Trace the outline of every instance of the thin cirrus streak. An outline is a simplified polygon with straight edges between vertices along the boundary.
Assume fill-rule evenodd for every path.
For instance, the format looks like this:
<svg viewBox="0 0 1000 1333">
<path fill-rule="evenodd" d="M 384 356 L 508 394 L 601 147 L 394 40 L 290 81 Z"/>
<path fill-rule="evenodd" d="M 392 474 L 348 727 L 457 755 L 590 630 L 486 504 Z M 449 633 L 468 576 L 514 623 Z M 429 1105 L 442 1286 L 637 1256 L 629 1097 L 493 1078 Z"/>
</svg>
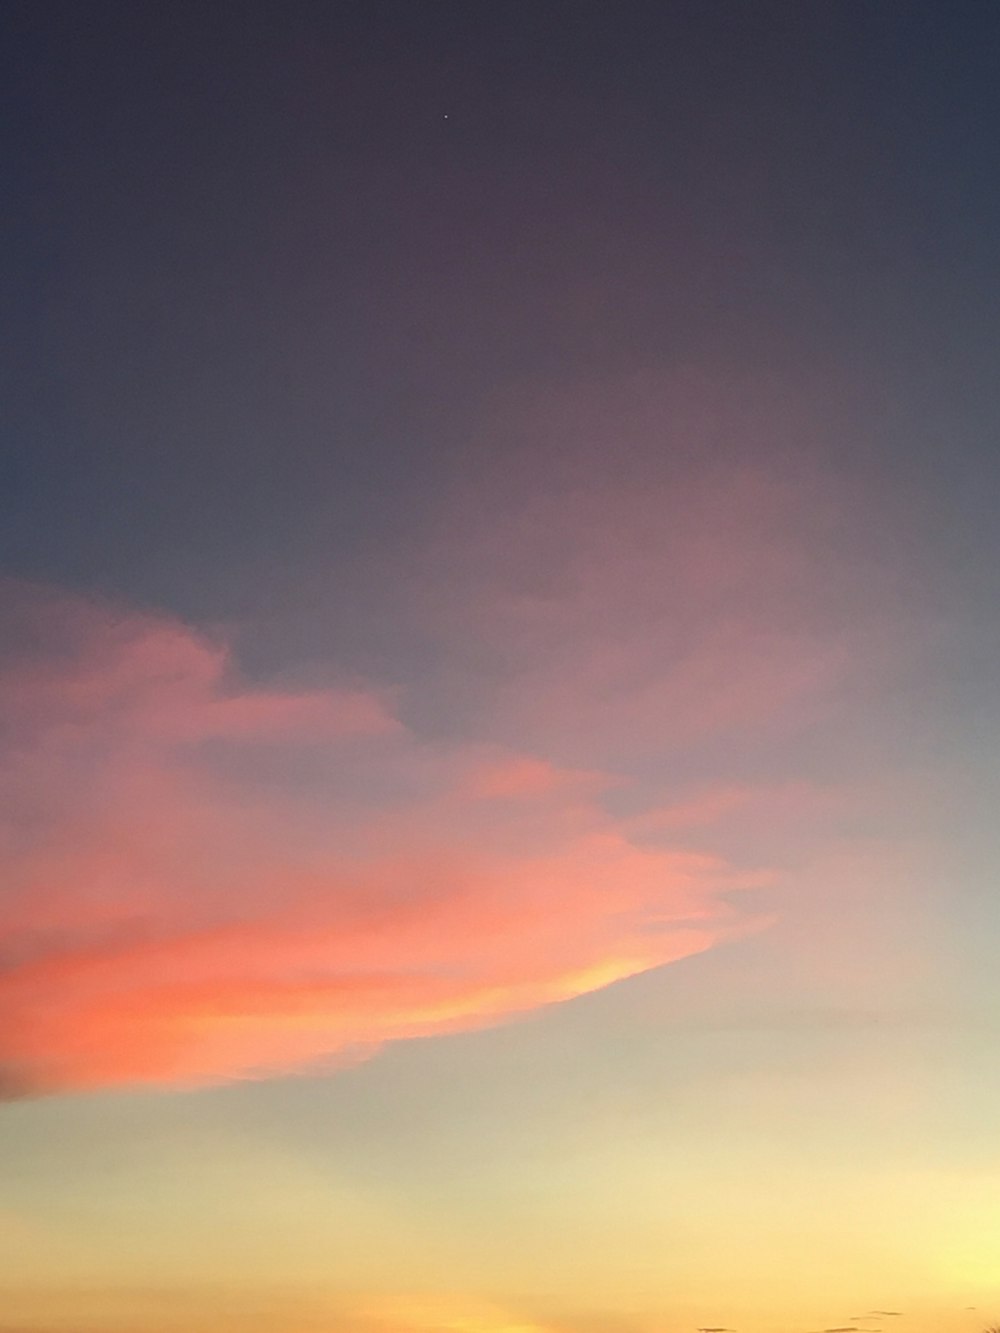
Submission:
<svg viewBox="0 0 1000 1333">
<path fill-rule="evenodd" d="M 709 947 L 746 924 L 725 900 L 728 892 L 762 882 L 708 854 L 642 844 L 606 809 L 602 774 L 561 769 L 540 755 L 510 753 L 473 743 L 429 746 L 395 720 L 382 694 L 368 690 L 263 691 L 240 683 L 227 649 L 169 618 L 136 614 L 15 584 L 4 590 L 13 648 L 0 670 L 0 711 L 6 719 L 0 758 L 0 854 L 3 888 L 0 1058 L 5 1088 L 12 1093 L 144 1084 L 190 1085 L 358 1059 L 388 1041 L 475 1028 L 581 994 Z"/>
</svg>

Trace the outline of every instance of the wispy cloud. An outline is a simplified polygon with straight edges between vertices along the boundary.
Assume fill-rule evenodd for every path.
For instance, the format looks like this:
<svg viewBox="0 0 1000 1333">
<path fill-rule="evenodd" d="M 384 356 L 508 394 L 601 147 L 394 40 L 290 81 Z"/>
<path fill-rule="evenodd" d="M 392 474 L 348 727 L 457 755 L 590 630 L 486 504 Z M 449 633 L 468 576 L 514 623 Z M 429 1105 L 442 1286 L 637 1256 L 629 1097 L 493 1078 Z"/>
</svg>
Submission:
<svg viewBox="0 0 1000 1333">
<path fill-rule="evenodd" d="M 150 1082 L 188 1084 L 357 1059 L 387 1041 L 471 1028 L 574 996 L 701 950 L 738 927 L 725 894 L 753 881 L 712 856 L 639 845 L 605 807 L 601 775 L 562 768 L 540 755 L 504 753 L 473 744 L 424 745 L 392 716 L 382 693 L 364 688 L 262 690 L 241 681 L 226 646 L 174 621 L 15 585 L 5 589 L 10 651 L 0 670 L 0 710 L 9 720 L 0 752 L 0 869 L 3 881 L 0 1066 L 12 1092 Z"/>
<path fill-rule="evenodd" d="M 8 1094 L 135 1083 L 191 1084 L 361 1059 L 384 1042 L 478 1027 L 581 994 L 707 948 L 745 925 L 727 896 L 763 878 L 689 845 L 725 846 L 706 834 L 732 824 L 742 836 L 741 866 L 768 860 L 744 830 L 823 818 L 830 798 L 782 758 L 787 741 L 822 715 L 860 660 L 871 673 L 877 599 L 826 559 L 831 541 L 843 539 L 842 509 L 813 477 L 791 479 L 767 463 L 618 469 L 607 450 L 572 450 L 585 467 L 560 472 L 558 441 L 513 498 L 493 477 L 477 495 L 442 502 L 450 517 L 401 579 L 412 630 L 433 641 L 433 667 L 401 673 L 390 690 L 356 679 L 260 685 L 242 678 L 228 642 L 172 619 L 12 582 L 0 594 L 7 647 L 0 664 L 0 894 L 0 1081 Z M 641 453 L 659 460 L 658 436 L 677 405 L 651 394 Z M 762 742 L 771 772 L 755 781 Z"/>
</svg>

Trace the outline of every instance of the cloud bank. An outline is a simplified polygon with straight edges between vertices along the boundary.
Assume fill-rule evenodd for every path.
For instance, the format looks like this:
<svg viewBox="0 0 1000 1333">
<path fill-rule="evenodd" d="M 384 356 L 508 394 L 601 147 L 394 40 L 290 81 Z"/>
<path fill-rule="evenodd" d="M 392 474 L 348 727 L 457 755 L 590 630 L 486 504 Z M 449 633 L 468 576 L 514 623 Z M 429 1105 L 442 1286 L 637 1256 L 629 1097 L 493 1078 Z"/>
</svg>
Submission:
<svg viewBox="0 0 1000 1333">
<path fill-rule="evenodd" d="M 347 675 L 260 684 L 241 675 L 232 643 L 175 619 L 12 580 L 0 585 L 0 1079 L 3 1095 L 144 1084 L 181 1086 L 318 1068 L 364 1058 L 385 1042 L 485 1027 L 707 949 L 749 923 L 729 895 L 768 877 L 752 867 L 769 853 L 746 829 L 783 820 L 785 853 L 805 810 L 825 819 L 802 739 L 818 726 L 837 730 L 836 754 L 864 692 L 875 691 L 901 631 L 870 543 L 863 497 L 841 494 L 822 471 L 768 441 L 796 439 L 799 423 L 769 409 L 755 415 L 715 394 L 710 435 L 732 440 L 720 462 L 695 458 L 706 394 L 638 381 L 580 408 L 576 396 L 508 433 L 531 442 L 521 451 L 484 450 L 496 462 L 443 499 L 434 524 L 407 555 L 383 549 L 363 581 L 288 614 L 292 646 L 274 660 L 354 664 Z M 712 853 L 714 828 L 743 836 L 740 866 Z M 365 633 L 383 654 L 365 658 Z"/>
<path fill-rule="evenodd" d="M 0 663 L 0 1067 L 9 1093 L 150 1084 L 183 1086 L 311 1068 L 364 1057 L 384 1042 L 474 1028 L 569 998 L 702 950 L 740 927 L 727 894 L 756 880 L 712 856 L 645 843 L 609 812 L 610 778 L 495 745 L 420 740 L 395 717 L 387 695 L 368 688 L 260 688 L 241 680 L 227 644 L 170 619 L 10 581 L 2 589 L 6 649 Z"/>
</svg>

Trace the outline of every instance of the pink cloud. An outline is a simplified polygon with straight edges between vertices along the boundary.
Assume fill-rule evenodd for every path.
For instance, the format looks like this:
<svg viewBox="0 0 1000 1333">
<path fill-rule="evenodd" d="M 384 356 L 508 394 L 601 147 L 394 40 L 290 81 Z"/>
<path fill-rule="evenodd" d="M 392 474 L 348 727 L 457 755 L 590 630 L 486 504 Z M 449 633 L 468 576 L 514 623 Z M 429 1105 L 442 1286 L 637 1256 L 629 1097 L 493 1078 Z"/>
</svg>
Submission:
<svg viewBox="0 0 1000 1333">
<path fill-rule="evenodd" d="M 303 739 L 386 732 L 398 727 L 383 698 L 368 690 L 342 689 L 284 692 L 251 689 L 233 679 L 227 646 L 166 617 L 117 612 L 97 602 L 64 597 L 54 592 L 8 581 L 1 589 L 12 642 L 26 641 L 34 645 L 0 664 L 0 688 L 23 725 L 39 724 L 53 741 L 60 732 L 66 741 L 95 722 L 146 742 L 169 742 L 279 738 Z"/>
<path fill-rule="evenodd" d="M 802 420 L 747 412 L 708 385 L 685 391 L 649 379 L 588 403 L 584 390 L 527 421 L 523 477 L 487 476 L 478 489 L 443 499 L 434 534 L 413 557 L 391 596 L 405 666 L 407 634 L 419 645 L 403 695 L 352 680 L 306 689 L 243 680 L 227 642 L 171 619 L 16 583 L 0 586 L 6 648 L 0 660 L 0 1072 L 6 1085 L 52 1088 L 142 1083 L 190 1084 L 353 1060 L 386 1042 L 496 1023 L 704 949 L 747 924 L 729 903 L 730 891 L 760 882 L 717 856 L 678 849 L 676 839 L 729 848 L 742 865 L 768 860 L 768 835 L 784 865 L 834 808 L 824 792 L 800 779 L 795 744 L 876 682 L 892 634 L 872 562 L 850 536 L 852 506 L 801 460 L 791 469 L 765 437 L 776 421 L 786 441 Z M 733 439 L 726 467 L 698 463 L 704 432 Z"/>
<path fill-rule="evenodd" d="M 818 786 L 804 781 L 789 781 L 778 785 L 719 784 L 688 793 L 667 804 L 649 807 L 627 821 L 629 832 L 636 834 L 675 833 L 680 830 L 697 830 L 717 825 L 724 821 L 731 824 L 749 819 L 774 823 L 798 824 L 844 810 L 850 804 L 856 804 L 862 793 Z M 873 793 L 863 793 L 867 800 L 873 800 Z"/>
<path fill-rule="evenodd" d="M 381 692 L 356 688 L 265 690 L 242 681 L 226 646 L 176 622 L 12 584 L 4 592 L 11 650 L 0 666 L 0 713 L 13 720 L 0 742 L 0 1063 L 9 1085 L 52 1090 L 143 1083 L 191 1084 L 295 1070 L 359 1057 L 386 1042 L 478 1027 L 583 993 L 701 950 L 742 927 L 726 895 L 758 881 L 711 856 L 640 845 L 605 807 L 603 778 L 561 768 L 543 755 L 498 752 L 471 744 L 427 745 L 392 718 Z M 307 753 L 322 757 L 305 784 L 282 767 Z M 383 796 L 378 775 L 410 774 L 405 798 Z M 344 797 L 352 773 L 364 771 L 365 787 Z"/>
<path fill-rule="evenodd" d="M 457 706 L 486 721 L 489 739 L 586 768 L 621 767 L 644 757 L 672 755 L 708 743 L 794 736 L 828 714 L 860 680 L 867 689 L 882 668 L 894 629 L 885 616 L 889 600 L 865 512 L 866 499 L 809 461 L 807 419 L 785 396 L 747 386 L 687 383 L 680 377 L 640 376 L 624 385 L 574 385 L 563 398 L 499 409 L 497 431 L 526 442 L 515 467 L 509 447 L 496 451 L 504 463 L 443 501 L 434 536 L 408 575 L 412 602 L 442 649 L 441 674 Z"/>
<path fill-rule="evenodd" d="M 533 799 L 579 792 L 591 792 L 611 783 L 609 776 L 591 771 L 568 769 L 531 755 L 509 755 L 504 757 L 485 760 L 471 769 L 464 779 L 463 790 L 472 799 L 492 800 L 497 799 Z"/>
</svg>

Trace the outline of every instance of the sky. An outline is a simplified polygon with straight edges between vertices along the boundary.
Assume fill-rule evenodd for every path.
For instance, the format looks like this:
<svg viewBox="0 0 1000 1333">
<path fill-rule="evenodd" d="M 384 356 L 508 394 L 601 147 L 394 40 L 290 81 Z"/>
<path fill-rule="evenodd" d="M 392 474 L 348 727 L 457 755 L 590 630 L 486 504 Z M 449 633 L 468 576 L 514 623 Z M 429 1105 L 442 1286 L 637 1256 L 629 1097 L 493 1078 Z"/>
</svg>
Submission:
<svg viewBox="0 0 1000 1333">
<path fill-rule="evenodd" d="M 988 3 L 726 0 L 364 0 L 176 4 L 10 0 L 3 8 L 0 290 L 6 317 L 0 421 L 0 1333 L 975 1333 L 1000 1320 L 1000 899 L 997 894 L 997 593 L 1000 10 Z"/>
</svg>

